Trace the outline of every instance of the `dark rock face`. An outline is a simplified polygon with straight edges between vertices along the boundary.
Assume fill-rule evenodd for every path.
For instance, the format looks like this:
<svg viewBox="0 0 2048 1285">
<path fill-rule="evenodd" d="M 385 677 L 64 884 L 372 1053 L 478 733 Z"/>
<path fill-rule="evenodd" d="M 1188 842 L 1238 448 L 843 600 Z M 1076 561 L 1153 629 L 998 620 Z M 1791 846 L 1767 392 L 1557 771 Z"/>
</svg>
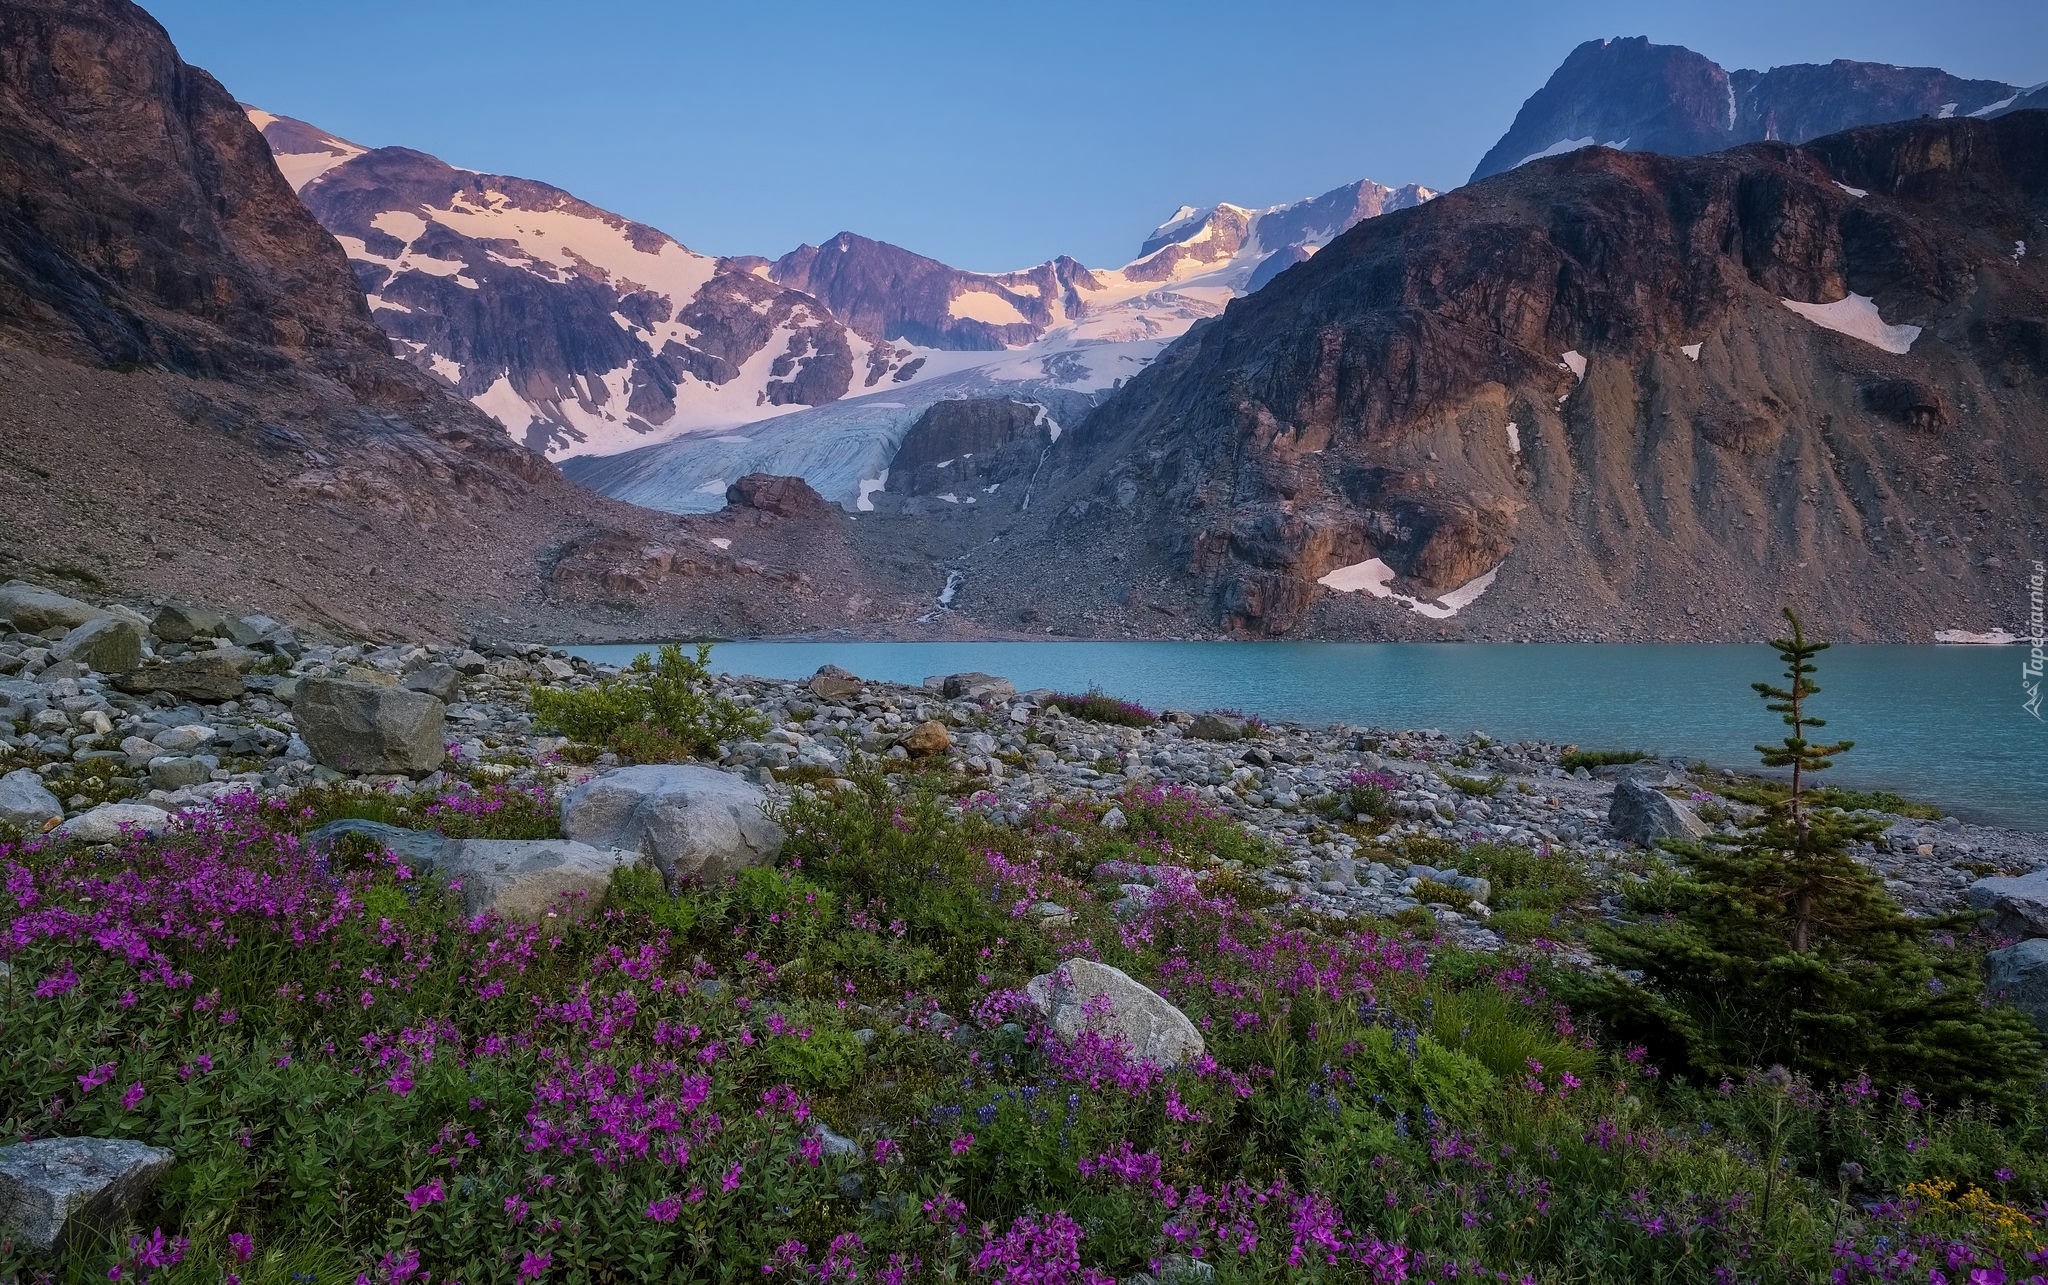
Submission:
<svg viewBox="0 0 2048 1285">
<path fill-rule="evenodd" d="M 1089 275 L 1079 263 L 1064 256 L 1024 272 L 995 274 L 970 273 L 889 244 L 844 231 L 820 247 L 802 246 L 774 262 L 768 273 L 774 281 L 814 296 L 858 333 L 876 343 L 900 340 L 927 347 L 964 350 L 998 349 L 1032 342 L 1059 318 L 1083 311 L 1075 280 Z M 1064 311 L 1054 312 L 1054 302 L 1064 303 Z"/>
<path fill-rule="evenodd" d="M 337 247 L 301 209 L 232 98 L 211 76 L 182 62 L 162 29 L 138 7 L 113 0 L 13 0 L 0 6 L 0 327 L 34 342 L 113 363 L 157 363 L 196 376 L 252 375 L 279 368 L 281 351 L 345 370 L 363 353 L 383 351 Z"/>
<path fill-rule="evenodd" d="M 1009 483 L 1025 484 L 1040 462 L 1050 441 L 1046 411 L 1038 405 L 1002 399 L 963 399 L 934 403 L 911 427 L 892 460 L 889 473 L 889 492 L 905 496 L 975 495 Z"/>
<path fill-rule="evenodd" d="M 752 474 L 738 480 L 727 491 L 727 503 L 733 507 L 752 510 L 779 517 L 829 517 L 835 511 L 802 478 Z"/>
<path fill-rule="evenodd" d="M 1797 143 L 1865 125 L 1917 118 L 1987 114 L 2020 106 L 2019 88 L 1998 82 L 1963 79 L 1934 68 L 1907 68 L 1839 59 L 1826 65 L 1796 64 L 1764 71 L 1728 71 L 1689 48 L 1657 45 L 1640 37 L 1586 42 L 1573 51 L 1545 85 L 1524 104 L 1511 128 L 1474 169 L 1475 181 L 1570 145 L 1596 145 L 1685 156 L 1698 155 L 1749 142 L 1771 140 Z"/>
<path fill-rule="evenodd" d="M 2048 369 L 2035 320 L 2048 315 L 2048 272 L 2014 248 L 2048 211 L 2048 113 L 2017 113 L 1990 120 L 1925 121 L 1854 131 L 1799 148 L 1767 143 L 1692 160 L 1596 149 L 1550 159 L 1362 225 L 1190 334 L 1055 446 L 1042 488 L 1051 526 L 1044 547 L 1009 554 L 1022 573 L 1114 549 L 1123 584 L 1193 582 L 1213 620 L 1249 635 L 1324 630 L 1343 636 L 1510 627 L 1545 637 L 1698 635 L 1700 611 L 1735 636 L 1766 628 L 1774 606 L 1795 601 L 1841 637 L 1928 637 L 1998 591 L 1979 560 L 1995 553 L 2011 564 L 2040 529 L 2039 489 L 2048 483 L 2048 445 L 2036 428 L 2048 403 Z M 1904 353 L 1817 325 L 1783 303 L 1828 304 L 1871 296 L 1884 325 L 1921 327 Z M 1319 579 L 1379 559 L 1386 590 L 1431 605 L 1432 617 L 1361 591 L 1332 594 Z M 1930 448 L 1928 433 L 1967 407 L 1974 444 L 1964 456 Z M 1497 570 L 1458 615 L 1430 601 Z M 1979 443 L 2001 463 L 1980 469 Z"/>
</svg>

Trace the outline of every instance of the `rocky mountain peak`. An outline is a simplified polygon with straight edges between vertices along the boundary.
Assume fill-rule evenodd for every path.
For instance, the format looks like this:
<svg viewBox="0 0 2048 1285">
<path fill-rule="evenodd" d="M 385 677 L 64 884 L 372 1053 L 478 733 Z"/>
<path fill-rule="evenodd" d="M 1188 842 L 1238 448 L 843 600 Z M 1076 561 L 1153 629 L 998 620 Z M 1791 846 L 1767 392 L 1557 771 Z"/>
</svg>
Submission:
<svg viewBox="0 0 2048 1285">
<path fill-rule="evenodd" d="M 2019 107 L 2026 91 L 2000 82 L 1961 78 L 1936 68 L 1915 68 L 1842 60 L 1824 64 L 1795 64 L 1764 71 L 1729 71 L 1692 49 L 1651 43 L 1646 36 L 1588 41 L 1578 46 L 1521 109 L 1507 133 L 1484 156 L 1472 175 L 1475 181 L 1543 157 L 1589 146 L 1694 156 L 1751 141 L 1778 140 L 1796 143 L 1862 125 L 1915 118 L 1992 115 Z"/>
</svg>

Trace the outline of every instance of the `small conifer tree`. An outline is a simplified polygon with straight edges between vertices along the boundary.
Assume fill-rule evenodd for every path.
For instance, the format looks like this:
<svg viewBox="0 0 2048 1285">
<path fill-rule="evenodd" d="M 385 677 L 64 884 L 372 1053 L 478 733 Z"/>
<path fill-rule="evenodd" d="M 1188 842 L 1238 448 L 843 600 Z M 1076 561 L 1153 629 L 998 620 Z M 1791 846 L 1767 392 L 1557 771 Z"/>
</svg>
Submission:
<svg viewBox="0 0 2048 1285">
<path fill-rule="evenodd" d="M 1771 641 L 1786 666 L 1785 683 L 1753 685 L 1791 730 L 1780 744 L 1757 746 L 1766 766 L 1791 769 L 1791 791 L 1741 834 L 1667 846 L 1690 867 L 1671 916 L 1593 933 L 1593 949 L 1605 962 L 1640 974 L 1641 982 L 1597 981 L 1580 1000 L 1599 1009 L 1617 1033 L 1643 1038 L 1663 1056 L 1710 1078 L 1738 1077 L 1755 1068 L 1780 1064 L 1830 1082 L 1847 1080 L 1859 1072 L 1947 1097 L 2022 1102 L 2038 1094 L 2042 1068 L 2039 1044 L 2028 1020 L 2013 1009 L 1985 1006 L 1973 961 L 1933 938 L 1968 925 L 1968 916 L 1931 920 L 1907 915 L 1874 872 L 1854 860 L 1851 848 L 1882 830 L 1880 822 L 1807 803 L 1808 779 L 1850 748 L 1851 742 L 1815 744 L 1807 732 L 1825 725 L 1807 706 L 1817 692 L 1815 658 L 1827 645 L 1807 639 L 1797 615 L 1787 608 L 1790 636 Z"/>
</svg>

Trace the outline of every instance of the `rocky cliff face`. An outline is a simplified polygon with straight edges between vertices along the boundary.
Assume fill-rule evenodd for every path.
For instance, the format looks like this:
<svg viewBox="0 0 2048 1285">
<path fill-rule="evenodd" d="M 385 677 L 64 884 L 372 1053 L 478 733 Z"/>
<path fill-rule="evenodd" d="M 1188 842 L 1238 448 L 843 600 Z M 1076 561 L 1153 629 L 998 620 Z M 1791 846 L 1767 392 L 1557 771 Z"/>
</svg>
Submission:
<svg viewBox="0 0 2048 1285">
<path fill-rule="evenodd" d="M 950 504 L 992 504 L 1013 507 L 1022 500 L 1031 479 L 1058 435 L 1044 406 L 1002 399 L 961 399 L 935 403 L 913 423 L 890 464 L 887 494 L 905 497 L 928 497 Z"/>
<path fill-rule="evenodd" d="M 1011 548 L 1009 571 L 1056 601 L 1041 567 L 1106 611 L 1140 590 L 1184 602 L 1190 615 L 1254 635 L 1604 637 L 1758 637 L 1781 602 L 1802 604 L 1836 636 L 1928 640 L 1936 628 L 2010 626 L 2023 601 L 2014 575 L 2040 541 L 2048 474 L 2048 283 L 2038 250 L 2048 206 L 2048 113 L 2019 113 L 1992 120 L 1929 120 L 1686 159 L 1594 149 L 1543 161 L 1357 228 L 1188 336 L 1057 445 L 1043 490 L 1051 527 L 1036 546 Z M 1100 574 L 1071 576 L 1073 557 Z"/>
<path fill-rule="evenodd" d="M 744 567 L 686 524 L 600 498 L 573 485 L 428 373 L 393 359 L 342 250 L 293 193 L 254 126 L 218 82 L 182 61 L 162 28 L 128 0 L 0 0 L 0 389 L 0 573 L 66 579 L 95 588 L 188 595 L 346 634 L 585 631 L 593 614 L 635 633 L 729 629 L 765 576 L 802 575 L 765 547 Z M 576 576 L 577 551 L 613 546 L 703 549 L 687 574 L 658 566 L 615 588 Z M 814 612 L 857 598 L 886 619 L 894 599 L 863 589 L 868 574 L 842 554 L 837 574 L 811 594 Z M 351 144 L 301 137 L 300 173 L 360 157 Z M 385 257 L 431 259 L 436 246 L 376 228 Z"/>
<path fill-rule="evenodd" d="M 1829 64 L 1796 64 L 1763 71 L 1727 70 L 1689 48 L 1657 45 L 1638 37 L 1585 42 L 1573 51 L 1545 85 L 1526 101 L 1506 135 L 1483 157 L 1472 177 L 1476 180 L 1546 156 L 1593 145 L 1690 157 L 1764 139 L 1797 143 L 1864 125 L 1923 117 L 1988 116 L 2021 107 L 2028 90 L 1998 82 L 1960 78 L 1935 68 L 1909 68 L 1839 59 Z"/>
</svg>

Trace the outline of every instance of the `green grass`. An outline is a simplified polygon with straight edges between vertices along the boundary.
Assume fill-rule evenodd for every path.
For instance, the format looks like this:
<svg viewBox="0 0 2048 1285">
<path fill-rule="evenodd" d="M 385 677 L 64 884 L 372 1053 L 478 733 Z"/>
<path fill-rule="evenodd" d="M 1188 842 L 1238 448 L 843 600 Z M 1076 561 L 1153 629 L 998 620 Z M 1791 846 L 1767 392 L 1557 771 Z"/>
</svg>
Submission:
<svg viewBox="0 0 2048 1285">
<path fill-rule="evenodd" d="M 1938 820 L 1946 814 L 1937 807 L 1886 791 L 1867 792 L 1828 786 L 1806 791 L 1804 796 L 1809 806 L 1883 812 L 1923 820 Z M 1710 778 L 1703 781 L 1703 787 L 1728 799 L 1758 807 L 1767 807 L 1785 801 L 1789 796 L 1789 784 L 1768 778 L 1753 777 L 1734 780 Z"/>
</svg>

